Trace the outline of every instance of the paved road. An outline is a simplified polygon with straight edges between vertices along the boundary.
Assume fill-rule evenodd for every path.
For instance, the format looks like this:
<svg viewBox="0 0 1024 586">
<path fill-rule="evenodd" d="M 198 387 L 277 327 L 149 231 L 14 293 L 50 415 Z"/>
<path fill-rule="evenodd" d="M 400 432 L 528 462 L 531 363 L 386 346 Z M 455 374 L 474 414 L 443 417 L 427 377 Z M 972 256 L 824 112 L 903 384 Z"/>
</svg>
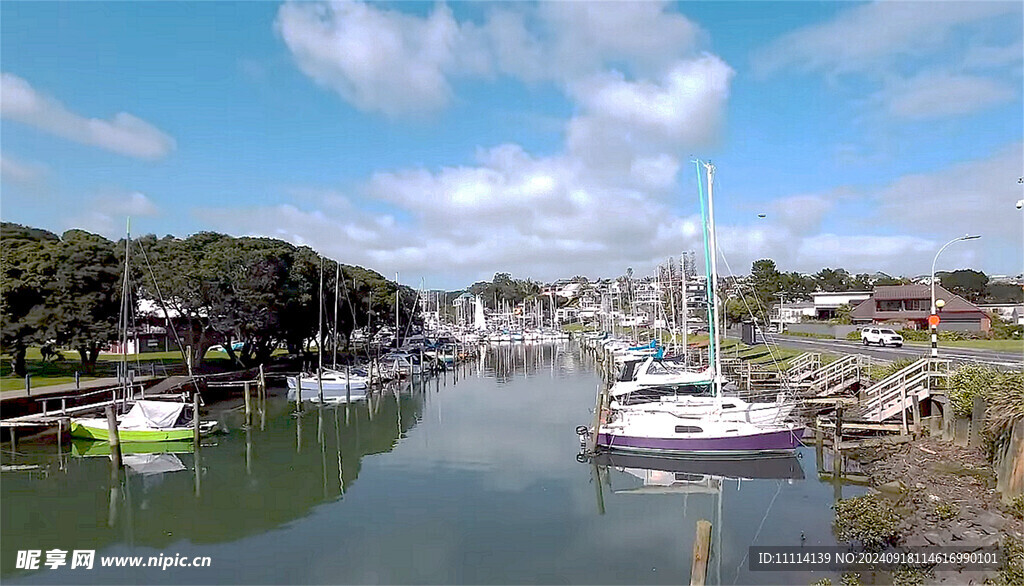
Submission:
<svg viewBox="0 0 1024 586">
<path fill-rule="evenodd" d="M 779 345 L 810 351 L 846 353 L 858 353 L 888 360 L 922 357 L 930 352 L 930 345 L 906 345 L 900 348 L 871 346 L 864 346 L 859 342 L 843 340 L 832 340 L 789 336 L 773 334 L 769 337 Z M 940 342 L 938 351 L 940 358 L 949 358 L 955 361 L 967 361 L 982 362 L 1006 368 L 1024 368 L 1024 353 L 998 352 L 989 350 L 943 347 Z"/>
</svg>

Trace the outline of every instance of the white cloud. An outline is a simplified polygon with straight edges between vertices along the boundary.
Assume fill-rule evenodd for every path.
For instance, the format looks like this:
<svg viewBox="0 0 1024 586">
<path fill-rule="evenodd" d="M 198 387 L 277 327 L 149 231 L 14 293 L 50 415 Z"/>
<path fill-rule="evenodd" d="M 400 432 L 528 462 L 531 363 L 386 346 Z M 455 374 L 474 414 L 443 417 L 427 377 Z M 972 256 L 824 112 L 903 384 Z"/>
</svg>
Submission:
<svg viewBox="0 0 1024 586">
<path fill-rule="evenodd" d="M 698 26 L 683 15 L 672 11 L 666 2 L 549 2 L 540 4 L 534 9 L 496 9 L 489 16 L 482 30 L 500 71 L 530 81 L 542 79 L 567 82 L 603 69 L 611 61 L 626 65 L 634 74 L 644 76 L 659 75 L 675 62 L 688 56 L 703 35 Z"/>
<path fill-rule="evenodd" d="M 956 235 L 969 232 L 985 235 L 986 241 L 1021 242 L 1022 217 L 1012 206 L 1021 196 L 1021 186 L 1016 180 L 1024 175 L 1024 143 L 1015 143 L 987 158 L 968 161 L 934 172 L 908 175 L 900 178 L 871 196 L 879 206 L 877 220 L 892 225 L 913 225 L 916 230 L 938 235 Z"/>
<path fill-rule="evenodd" d="M 116 113 L 111 120 L 83 117 L 69 110 L 57 100 L 36 91 L 25 79 L 4 72 L 0 77 L 0 116 L 30 125 L 55 135 L 80 143 L 95 146 L 120 154 L 138 158 L 151 159 L 161 158 L 173 151 L 176 145 L 174 139 L 147 122 L 125 112 Z"/>
<path fill-rule="evenodd" d="M 108 238 L 114 239 L 123 237 L 127 218 L 153 217 L 160 214 L 160 209 L 151 199 L 141 192 L 109 191 L 88 199 L 84 212 L 64 218 L 64 225 L 69 228 L 78 228 L 100 234 Z"/>
<path fill-rule="evenodd" d="M 847 8 L 831 21 L 801 28 L 784 35 L 752 56 L 754 68 L 764 74 L 790 67 L 806 71 L 823 71 L 834 73 L 873 70 L 900 57 L 925 55 L 940 48 L 956 28 L 1001 15 L 1021 12 L 1019 3 L 1003 2 L 877 2 Z"/>
<path fill-rule="evenodd" d="M 692 53 L 701 32 L 697 26 L 663 2 L 571 3 L 544 3 L 537 6 L 507 8 L 503 6 L 490 11 L 481 25 L 456 20 L 448 6 L 438 5 L 424 18 L 360 2 L 284 4 L 278 12 L 276 27 L 300 69 L 318 83 L 332 89 L 357 108 L 393 116 L 437 111 L 450 103 L 453 93 L 450 79 L 463 76 L 491 76 L 501 73 L 526 81 L 552 81 L 564 85 L 604 70 L 610 63 L 625 66 L 631 75 L 659 76 Z"/>
<path fill-rule="evenodd" d="M 21 161 L 14 159 L 7 155 L 0 154 L 0 177 L 4 181 L 25 186 L 36 186 L 43 180 L 47 172 L 46 167 L 37 163 Z"/>
<path fill-rule="evenodd" d="M 897 117 L 911 119 L 927 119 L 976 112 L 1013 99 L 1017 94 L 1013 86 L 1002 81 L 973 75 L 962 75 L 933 72 L 894 82 L 877 94 L 876 98 L 883 102 L 887 111 Z"/>
<path fill-rule="evenodd" d="M 820 227 L 824 215 L 834 207 L 835 203 L 833 198 L 816 195 L 797 195 L 778 199 L 770 203 L 771 210 L 770 214 L 773 220 L 778 219 L 790 232 L 800 235 L 817 232 Z"/>
<path fill-rule="evenodd" d="M 1019 64 L 1021 60 L 1021 42 L 998 45 L 985 44 L 986 34 L 1020 19 L 1020 3 L 980 2 L 877 2 L 844 9 L 830 21 L 803 27 L 782 36 L 755 53 L 751 60 L 755 71 L 763 76 L 785 70 L 824 73 L 832 82 L 841 77 L 855 77 L 849 87 L 852 92 L 872 98 L 863 103 L 879 106 L 889 119 L 921 120 L 964 115 L 983 110 L 1011 100 L 1019 94 L 1020 78 Z M 961 33 L 970 35 L 966 45 L 958 40 Z M 1019 25 L 1013 33 L 1019 37 Z"/>
<path fill-rule="evenodd" d="M 462 52 L 468 49 L 469 36 L 454 19 L 449 9 L 443 5 L 436 7 L 425 20 L 401 12 L 384 10 L 358 2 L 339 2 L 328 4 L 287 3 L 279 9 L 276 26 L 301 70 L 318 83 L 332 89 L 361 110 L 377 110 L 390 115 L 433 111 L 447 105 L 452 93 L 446 75 L 470 64 Z"/>
</svg>

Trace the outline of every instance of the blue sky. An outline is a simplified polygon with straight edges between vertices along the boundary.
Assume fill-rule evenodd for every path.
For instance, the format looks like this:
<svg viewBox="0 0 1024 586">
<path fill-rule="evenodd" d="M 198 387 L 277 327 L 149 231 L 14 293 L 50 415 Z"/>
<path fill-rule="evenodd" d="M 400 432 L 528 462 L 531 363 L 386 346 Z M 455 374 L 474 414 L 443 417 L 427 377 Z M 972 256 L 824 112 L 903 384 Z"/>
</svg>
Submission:
<svg viewBox="0 0 1024 586">
<path fill-rule="evenodd" d="M 739 275 L 757 258 L 773 257 L 782 270 L 814 271 L 825 266 L 913 275 L 928 272 L 934 252 L 949 239 L 970 232 L 983 238 L 944 251 L 939 268 L 975 267 L 994 274 L 1017 274 L 1024 270 L 1024 215 L 1013 207 L 1022 194 L 1024 122 L 1022 67 L 1024 19 L 1020 3 L 942 2 L 878 3 L 747 2 L 519 3 L 17 3 L 0 3 L 0 143 L 2 218 L 59 231 L 75 226 L 118 238 L 131 214 L 134 232 L 185 235 L 201 230 L 272 236 L 307 244 L 336 259 L 372 268 L 411 284 L 454 288 L 505 270 L 519 277 L 614 276 L 629 267 L 642 274 L 670 255 L 700 247 L 693 156 L 717 165 L 716 206 L 722 252 Z"/>
</svg>

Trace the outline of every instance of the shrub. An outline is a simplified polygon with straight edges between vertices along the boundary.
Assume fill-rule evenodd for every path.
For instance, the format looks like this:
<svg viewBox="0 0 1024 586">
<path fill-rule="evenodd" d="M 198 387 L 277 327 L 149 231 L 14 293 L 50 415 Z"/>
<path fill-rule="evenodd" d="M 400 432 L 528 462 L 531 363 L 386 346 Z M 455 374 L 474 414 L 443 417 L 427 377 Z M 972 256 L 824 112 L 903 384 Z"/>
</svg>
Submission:
<svg viewBox="0 0 1024 586">
<path fill-rule="evenodd" d="M 1011 514 L 1019 519 L 1024 519 L 1024 495 L 1019 495 L 1011 501 L 1010 510 Z"/>
<path fill-rule="evenodd" d="M 1007 432 L 1018 421 L 1024 418 L 1024 373 L 1018 372 L 1002 373 L 990 382 L 986 396 L 988 403 L 986 418 L 988 429 L 997 435 Z"/>
<path fill-rule="evenodd" d="M 861 333 L 858 329 L 850 332 L 846 336 L 846 340 L 861 341 Z"/>
<path fill-rule="evenodd" d="M 949 400 L 955 414 L 961 417 L 966 417 L 971 414 L 973 407 L 973 401 L 975 396 L 987 397 L 994 381 L 999 378 L 999 373 L 991 368 L 974 364 L 970 364 L 960 367 L 949 379 Z"/>
<path fill-rule="evenodd" d="M 889 364 L 876 366 L 872 366 L 870 370 L 870 378 L 874 381 L 879 381 L 913 364 L 917 360 L 912 358 L 902 358 L 895 360 Z"/>
<path fill-rule="evenodd" d="M 889 544 L 895 544 L 899 538 L 900 518 L 888 500 L 877 494 L 868 494 L 838 501 L 834 505 L 835 513 L 834 530 L 839 540 L 849 542 L 858 541 L 865 549 L 879 549 Z"/>
<path fill-rule="evenodd" d="M 959 516 L 960 510 L 957 505 L 949 503 L 940 503 L 935 508 L 935 513 L 941 520 L 951 520 Z"/>
<path fill-rule="evenodd" d="M 1008 586 L 1024 584 L 1024 544 L 1019 539 L 1006 535 L 1003 539 L 1001 546 L 1003 557 L 1003 565 L 999 572 L 999 579 L 997 584 L 1004 584 Z"/>
</svg>

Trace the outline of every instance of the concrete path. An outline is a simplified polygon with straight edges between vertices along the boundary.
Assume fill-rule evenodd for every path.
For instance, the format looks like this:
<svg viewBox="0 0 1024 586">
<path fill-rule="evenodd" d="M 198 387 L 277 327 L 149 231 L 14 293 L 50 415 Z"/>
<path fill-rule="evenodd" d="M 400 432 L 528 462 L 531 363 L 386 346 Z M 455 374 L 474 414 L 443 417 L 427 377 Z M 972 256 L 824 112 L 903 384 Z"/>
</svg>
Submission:
<svg viewBox="0 0 1024 586">
<path fill-rule="evenodd" d="M 863 354 L 888 360 L 903 358 L 917 358 L 930 353 L 930 345 L 907 344 L 900 348 L 871 346 L 865 346 L 855 341 L 809 338 L 772 334 L 768 337 L 774 342 L 780 345 L 808 351 L 831 352 L 849 354 Z M 981 362 L 1005 368 L 1024 369 L 1024 353 L 1003 352 L 981 349 L 944 347 L 940 341 L 938 348 L 939 358 L 947 358 L 957 361 L 968 361 Z"/>
<path fill-rule="evenodd" d="M 30 395 L 26 393 L 25 388 L 0 392 L 0 401 L 16 399 L 23 399 L 27 397 L 36 398 L 47 396 L 57 396 L 85 392 L 118 386 L 119 382 L 115 376 L 81 381 L 79 387 L 73 382 L 31 388 Z M 133 379 L 135 383 L 140 383 L 163 377 L 138 376 Z"/>
</svg>

